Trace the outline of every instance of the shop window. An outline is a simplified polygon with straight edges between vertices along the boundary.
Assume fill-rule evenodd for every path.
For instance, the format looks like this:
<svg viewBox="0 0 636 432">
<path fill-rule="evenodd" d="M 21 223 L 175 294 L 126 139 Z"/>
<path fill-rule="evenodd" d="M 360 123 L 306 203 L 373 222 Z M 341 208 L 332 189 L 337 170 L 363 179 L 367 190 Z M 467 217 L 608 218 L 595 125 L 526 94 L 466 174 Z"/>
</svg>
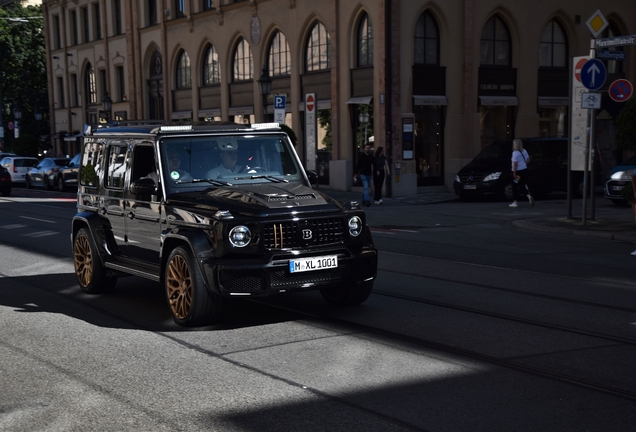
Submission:
<svg viewBox="0 0 636 432">
<path fill-rule="evenodd" d="M 312 29 L 309 36 L 307 44 L 305 60 L 305 68 L 306 72 L 310 72 L 330 69 L 331 43 L 330 38 L 325 26 L 321 23 L 317 23 Z"/>
</svg>

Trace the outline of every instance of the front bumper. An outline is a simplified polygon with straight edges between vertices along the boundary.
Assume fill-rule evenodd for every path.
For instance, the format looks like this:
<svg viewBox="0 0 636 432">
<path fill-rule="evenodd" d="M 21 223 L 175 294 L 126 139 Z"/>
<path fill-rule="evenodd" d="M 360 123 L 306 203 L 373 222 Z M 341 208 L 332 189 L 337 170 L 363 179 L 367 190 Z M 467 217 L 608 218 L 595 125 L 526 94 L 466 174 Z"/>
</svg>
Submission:
<svg viewBox="0 0 636 432">
<path fill-rule="evenodd" d="M 496 181 L 481 182 L 467 183 L 462 183 L 455 181 L 453 184 L 455 194 L 461 197 L 477 196 L 490 195 L 494 195 L 498 194 L 502 192 L 502 186 Z"/>
<path fill-rule="evenodd" d="M 346 248 L 313 250 L 309 252 L 293 254 L 282 251 L 271 254 L 263 258 L 243 259 L 223 259 L 209 258 L 201 261 L 203 271 L 207 287 L 216 293 L 225 296 L 265 296 L 279 293 L 311 290 L 352 284 L 375 278 L 377 274 L 377 250 L 372 247 L 365 247 L 355 252 Z M 338 267 L 334 268 L 296 273 L 289 272 L 289 263 L 291 259 L 317 256 L 338 255 Z"/>
<path fill-rule="evenodd" d="M 605 198 L 612 200 L 624 200 L 623 191 L 628 181 L 612 180 L 608 180 L 605 184 L 604 190 L 604 194 Z"/>
</svg>

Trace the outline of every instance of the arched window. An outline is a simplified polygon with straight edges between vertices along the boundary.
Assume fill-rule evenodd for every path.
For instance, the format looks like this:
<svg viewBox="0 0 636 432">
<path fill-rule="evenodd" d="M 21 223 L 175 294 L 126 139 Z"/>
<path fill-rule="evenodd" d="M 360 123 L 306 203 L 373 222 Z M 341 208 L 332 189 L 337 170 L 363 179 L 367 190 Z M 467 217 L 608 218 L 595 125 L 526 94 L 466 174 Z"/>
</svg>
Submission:
<svg viewBox="0 0 636 432">
<path fill-rule="evenodd" d="M 203 85 L 206 86 L 218 84 L 220 83 L 220 78 L 219 61 L 218 54 L 214 46 L 210 45 L 206 53 L 204 58 L 203 71 Z"/>
<path fill-rule="evenodd" d="M 93 68 L 91 64 L 88 64 L 86 70 L 85 82 L 86 90 L 86 100 L 89 105 L 97 104 L 97 95 L 96 80 L 96 76 Z"/>
<path fill-rule="evenodd" d="M 331 69 L 330 68 L 331 44 L 329 34 L 328 34 L 325 26 L 321 23 L 317 23 L 312 29 L 307 44 L 305 67 L 306 72 L 325 70 Z"/>
<path fill-rule="evenodd" d="M 269 52 L 269 72 L 270 76 L 285 76 L 290 75 L 290 52 L 287 40 L 284 34 L 279 31 L 274 36 L 270 45 Z"/>
<path fill-rule="evenodd" d="M 415 45 L 414 60 L 414 64 L 439 65 L 439 32 L 437 24 L 432 15 L 428 12 L 424 12 L 419 18 L 416 24 L 414 45 Z"/>
<path fill-rule="evenodd" d="M 362 67 L 373 66 L 373 28 L 367 13 L 364 15 L 360 22 L 358 29 L 358 67 Z"/>
<path fill-rule="evenodd" d="M 568 52 L 567 39 L 565 32 L 561 25 L 555 20 L 553 19 L 543 30 L 540 41 L 540 67 L 564 68 L 567 67 Z"/>
<path fill-rule="evenodd" d="M 253 62 L 251 50 L 248 43 L 243 39 L 241 39 L 236 48 L 234 53 L 233 68 L 233 81 L 239 81 L 250 80 L 253 76 Z"/>
<path fill-rule="evenodd" d="M 184 89 L 191 88 L 191 66 L 190 62 L 189 57 L 185 51 L 182 51 L 179 57 L 178 61 L 176 81 L 176 87 L 179 89 Z"/>
<path fill-rule="evenodd" d="M 511 44 L 509 30 L 502 20 L 498 16 L 493 16 L 484 27 L 481 39 L 481 65 L 500 66 L 511 66 Z"/>
</svg>

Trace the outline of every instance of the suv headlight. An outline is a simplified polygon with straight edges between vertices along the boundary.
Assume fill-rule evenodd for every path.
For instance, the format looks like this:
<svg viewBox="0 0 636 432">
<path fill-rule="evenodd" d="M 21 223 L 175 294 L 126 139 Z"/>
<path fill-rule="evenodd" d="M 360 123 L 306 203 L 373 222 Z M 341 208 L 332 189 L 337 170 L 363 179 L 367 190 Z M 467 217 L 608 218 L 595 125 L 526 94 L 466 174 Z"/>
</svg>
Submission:
<svg viewBox="0 0 636 432">
<path fill-rule="evenodd" d="M 633 171 L 629 170 L 631 171 L 619 171 L 611 175 L 611 179 L 613 180 L 620 181 L 629 181 L 631 180 L 631 176 Z"/>
<path fill-rule="evenodd" d="M 488 181 L 493 181 L 499 179 L 501 172 L 494 172 L 484 177 L 483 181 L 485 182 Z"/>
<path fill-rule="evenodd" d="M 354 216 L 349 219 L 348 225 L 349 229 L 349 234 L 353 237 L 357 237 L 362 231 L 363 226 L 362 221 L 359 216 Z"/>
<path fill-rule="evenodd" d="M 461 181 L 459 175 L 456 175 L 455 180 L 455 182 L 461 183 Z"/>
<path fill-rule="evenodd" d="M 233 227 L 228 236 L 230 244 L 235 247 L 241 248 L 246 246 L 250 243 L 252 236 L 251 232 L 250 232 L 249 228 L 243 225 Z"/>
</svg>

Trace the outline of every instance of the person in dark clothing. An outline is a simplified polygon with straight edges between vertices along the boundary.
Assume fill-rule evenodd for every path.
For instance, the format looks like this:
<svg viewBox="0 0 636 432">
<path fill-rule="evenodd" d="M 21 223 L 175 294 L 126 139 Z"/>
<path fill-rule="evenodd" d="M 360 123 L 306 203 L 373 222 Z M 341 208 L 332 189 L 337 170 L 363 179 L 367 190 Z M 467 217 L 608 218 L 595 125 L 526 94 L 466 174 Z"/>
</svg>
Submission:
<svg viewBox="0 0 636 432">
<path fill-rule="evenodd" d="M 386 157 L 384 152 L 384 148 L 380 146 L 376 150 L 374 154 L 374 168 L 373 172 L 374 190 L 374 198 L 375 204 L 382 204 L 382 189 L 384 181 L 386 175 L 390 174 L 388 166 Z"/>
<path fill-rule="evenodd" d="M 359 155 L 355 171 L 354 178 L 354 183 L 359 175 L 363 185 L 363 203 L 369 207 L 371 203 L 370 200 L 369 189 L 369 185 L 372 177 L 373 165 L 373 156 L 370 150 L 370 146 L 365 144 L 364 152 Z"/>
</svg>

